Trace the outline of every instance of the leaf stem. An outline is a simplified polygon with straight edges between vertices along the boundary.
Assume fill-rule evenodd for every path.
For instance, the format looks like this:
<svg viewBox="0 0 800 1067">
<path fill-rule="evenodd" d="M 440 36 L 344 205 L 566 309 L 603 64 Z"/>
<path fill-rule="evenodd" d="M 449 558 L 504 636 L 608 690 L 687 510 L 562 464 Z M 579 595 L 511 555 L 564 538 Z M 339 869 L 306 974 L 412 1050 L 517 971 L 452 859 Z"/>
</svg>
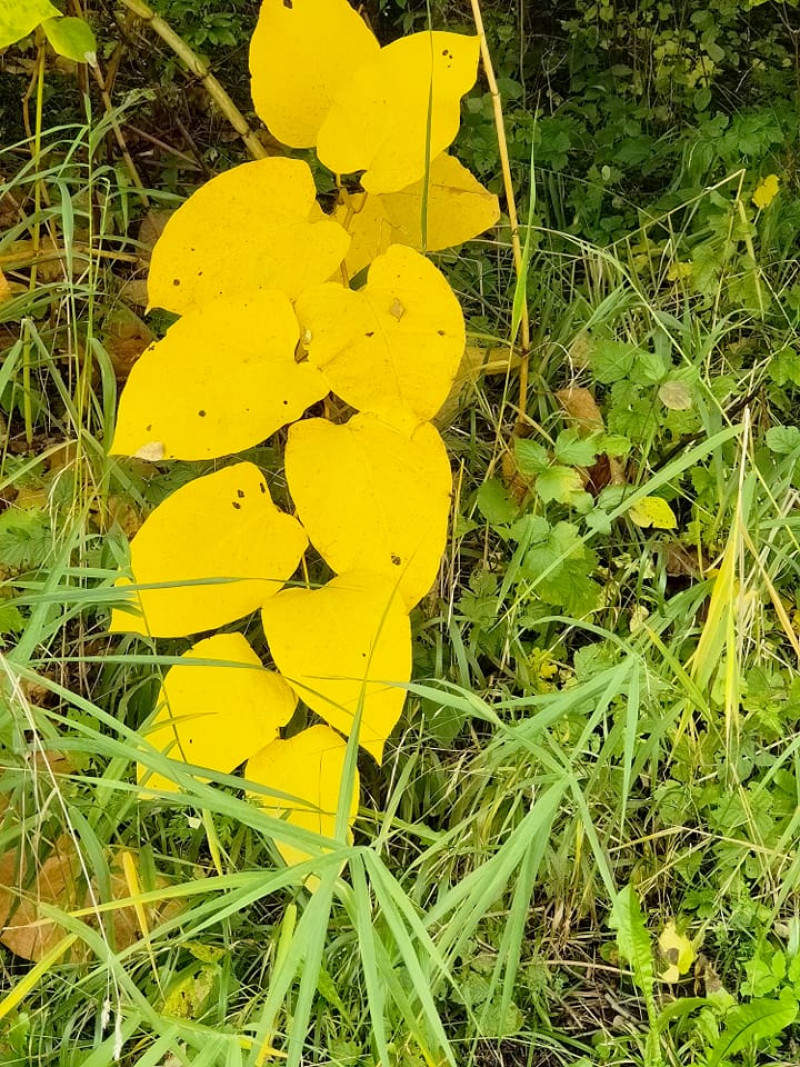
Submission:
<svg viewBox="0 0 800 1067">
<path fill-rule="evenodd" d="M 480 6 L 480 0 L 470 0 L 476 29 L 480 44 L 481 58 L 491 97 L 506 200 L 511 232 L 512 251 L 518 283 L 523 285 L 524 260 L 519 230 L 519 221 L 514 192 L 501 98 L 491 58 Z M 523 423 L 527 409 L 530 349 L 530 324 L 527 300 L 524 300 L 521 308 L 520 331 L 521 356 L 519 386 L 519 404 L 517 428 Z"/>
<path fill-rule="evenodd" d="M 234 129 L 242 139 L 254 159 L 265 159 L 269 154 L 236 105 L 205 63 L 173 29 L 142 0 L 122 0 L 123 5 L 149 25 L 152 30 L 172 49 L 188 70 L 200 80 L 211 98 Z"/>
</svg>

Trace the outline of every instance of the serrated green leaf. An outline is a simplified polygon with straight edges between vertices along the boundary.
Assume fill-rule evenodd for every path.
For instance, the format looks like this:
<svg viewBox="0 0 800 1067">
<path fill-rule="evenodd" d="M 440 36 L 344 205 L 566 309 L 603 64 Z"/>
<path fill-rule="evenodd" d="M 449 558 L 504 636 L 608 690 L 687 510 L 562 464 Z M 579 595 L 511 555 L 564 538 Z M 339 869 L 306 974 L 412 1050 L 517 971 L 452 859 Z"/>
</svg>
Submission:
<svg viewBox="0 0 800 1067">
<path fill-rule="evenodd" d="M 519 508 L 510 496 L 506 488 L 499 479 L 489 479 L 480 486 L 477 495 L 477 506 L 481 514 L 490 525 L 502 525 L 511 523 L 519 516 Z"/>
<path fill-rule="evenodd" d="M 728 1015 L 725 1027 L 712 1048 L 707 1063 L 707 1067 L 717 1067 L 755 1042 L 775 1036 L 794 1022 L 798 1012 L 798 1002 L 787 990 L 780 999 L 766 998 L 756 999 L 732 1009 Z"/>
<path fill-rule="evenodd" d="M 553 501 L 567 505 L 581 512 L 587 511 L 592 505 L 592 496 L 584 491 L 581 477 L 578 471 L 572 467 L 554 466 L 539 474 L 535 484 L 536 492 L 544 502 Z"/>
<path fill-rule="evenodd" d="M 538 442 L 525 438 L 514 438 L 514 454 L 517 465 L 521 473 L 528 477 L 534 476 L 547 469 L 549 465 L 549 456 L 547 450 Z"/>
<path fill-rule="evenodd" d="M 766 438 L 767 447 L 774 453 L 781 455 L 789 455 L 800 448 L 800 428 L 793 426 L 774 426 L 767 431 Z"/>
<path fill-rule="evenodd" d="M 594 464 L 599 450 L 598 445 L 600 435 L 594 434 L 588 436 L 580 437 L 576 429 L 572 428 L 564 431 L 559 434 L 555 444 L 555 459 L 557 463 L 569 466 L 589 467 Z"/>
</svg>

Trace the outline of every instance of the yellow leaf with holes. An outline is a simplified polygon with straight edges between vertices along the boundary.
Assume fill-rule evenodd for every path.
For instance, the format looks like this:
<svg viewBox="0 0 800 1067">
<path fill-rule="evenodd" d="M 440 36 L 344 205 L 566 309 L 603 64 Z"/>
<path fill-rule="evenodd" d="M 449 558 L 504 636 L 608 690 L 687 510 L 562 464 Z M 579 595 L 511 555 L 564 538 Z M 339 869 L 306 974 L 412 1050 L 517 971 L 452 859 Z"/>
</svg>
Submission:
<svg viewBox="0 0 800 1067">
<path fill-rule="evenodd" d="M 248 791 L 248 795 L 274 817 L 284 819 L 291 825 L 305 829 L 330 839 L 334 838 L 336 817 L 343 780 L 346 743 L 338 733 L 324 725 L 315 725 L 287 740 L 276 740 L 252 757 L 245 767 L 245 780 L 294 799 L 272 797 L 262 792 Z M 310 857 L 308 852 L 286 842 L 277 841 L 277 847 L 289 867 Z M 349 804 L 348 829 L 353 825 L 358 809 L 359 781 L 356 770 Z"/>
<path fill-rule="evenodd" d="M 452 479 L 446 448 L 434 426 L 424 423 L 409 437 L 389 427 L 371 414 L 357 414 L 344 426 L 321 419 L 304 420 L 291 426 L 285 459 L 289 489 L 309 539 L 337 574 L 360 566 L 384 574 L 391 582 L 396 583 L 409 609 L 428 592 L 435 579 L 445 545 Z"/>
<path fill-rule="evenodd" d="M 628 513 L 632 521 L 639 527 L 669 530 L 677 528 L 677 518 L 672 508 L 663 498 L 653 496 L 641 499 L 631 507 Z"/>
<path fill-rule="evenodd" d="M 674 922 L 669 922 L 659 936 L 658 947 L 666 967 L 660 974 L 661 980 L 670 983 L 675 983 L 684 975 L 688 973 L 696 957 L 695 947 L 690 939 L 684 934 L 679 933 Z"/>
<path fill-rule="evenodd" d="M 777 195 L 779 190 L 780 180 L 778 176 L 774 174 L 770 174 L 759 182 L 753 194 L 752 201 L 757 208 L 762 209 L 768 207 Z"/>
<path fill-rule="evenodd" d="M 432 161 L 427 188 L 424 178 L 400 191 L 386 194 L 358 194 L 349 196 L 347 203 L 338 204 L 333 216 L 351 234 L 352 242 L 345 261 L 351 277 L 393 244 L 404 244 L 419 250 L 436 251 L 461 244 L 474 238 L 495 225 L 500 216 L 498 198 L 491 193 L 454 157 L 444 153 Z M 423 242 L 422 212 L 427 201 L 426 238 Z"/>
<path fill-rule="evenodd" d="M 296 695 L 279 674 L 265 669 L 243 635 L 234 633 L 216 635 L 197 643 L 182 656 L 185 663 L 171 667 L 164 677 L 158 699 L 157 712 L 145 735 L 147 743 L 174 760 L 229 773 L 260 749 L 277 739 L 279 729 L 290 720 L 297 702 Z M 155 790 L 178 791 L 176 783 L 139 763 L 137 767 L 137 781 Z"/>
<path fill-rule="evenodd" d="M 380 46 L 365 22 L 346 0 L 263 0 L 259 18 L 250 46 L 251 91 L 256 112 L 279 141 L 296 148 L 307 148 L 316 145 L 318 133 L 336 95 L 357 70 L 379 54 Z"/>
<path fill-rule="evenodd" d="M 278 289 L 293 299 L 301 290 L 331 276 L 344 258 L 351 239 L 335 221 L 318 215 L 314 179 L 306 162 L 274 157 L 239 165 L 202 185 L 170 218 L 153 250 L 148 281 L 149 304 L 183 315 L 220 297 L 230 298 L 254 290 Z"/>
<path fill-rule="evenodd" d="M 0 49 L 5 48 L 30 34 L 41 22 L 53 17 L 59 17 L 62 13 L 48 0 L 4 0 L 0 10 Z"/>
<path fill-rule="evenodd" d="M 372 193 L 395 192 L 423 178 L 428 161 L 435 158 L 453 142 L 460 125 L 460 99 L 475 83 L 479 50 L 479 38 L 440 31 L 428 31 L 401 38 L 384 47 L 374 59 L 356 71 L 337 93 L 319 132 L 316 150 L 321 161 L 337 175 L 366 171 L 361 180 L 364 189 Z"/>
<path fill-rule="evenodd" d="M 296 306 L 309 357 L 324 373 L 335 393 L 354 408 L 374 413 L 387 422 L 409 431 L 416 425 L 431 419 L 447 398 L 465 347 L 464 317 L 457 299 L 443 275 L 423 256 L 410 248 L 394 245 L 371 265 L 366 286 L 357 292 L 332 283 L 310 289 L 301 296 Z"/>
<path fill-rule="evenodd" d="M 356 714 L 361 713 L 359 743 L 381 763 L 384 745 L 400 715 L 411 670 L 411 636 L 408 615 L 396 585 L 383 576 L 370 571 L 354 570 L 338 576 L 318 590 L 286 589 L 262 607 L 262 619 L 273 660 L 300 699 L 335 728 L 349 736 Z"/>
<path fill-rule="evenodd" d="M 162 444 L 157 459 L 210 459 L 255 446 L 287 423 L 298 419 L 308 406 L 320 400 L 330 389 L 323 375 L 310 361 L 296 362 L 299 325 L 287 295 L 271 290 L 220 299 L 187 314 L 170 328 L 165 338 L 150 346 L 133 367 L 120 399 L 117 427 L 110 453 L 145 457 L 148 446 Z"/>
<path fill-rule="evenodd" d="M 263 474 L 252 463 L 240 463 L 183 485 L 154 510 L 131 541 L 131 568 L 135 586 L 164 586 L 137 590 L 139 615 L 120 609 L 113 610 L 110 629 L 161 637 L 183 636 L 220 626 L 249 614 L 277 592 L 295 570 L 308 542 L 298 521 L 273 505 Z M 124 576 L 115 583 L 120 587 L 132 585 Z"/>
</svg>

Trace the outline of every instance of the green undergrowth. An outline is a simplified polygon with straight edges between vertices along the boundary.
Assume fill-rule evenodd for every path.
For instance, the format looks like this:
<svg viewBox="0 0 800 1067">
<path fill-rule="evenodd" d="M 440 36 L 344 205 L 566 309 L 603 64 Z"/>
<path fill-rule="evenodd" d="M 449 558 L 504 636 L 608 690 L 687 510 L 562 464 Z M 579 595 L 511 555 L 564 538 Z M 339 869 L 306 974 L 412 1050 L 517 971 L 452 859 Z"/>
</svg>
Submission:
<svg viewBox="0 0 800 1067">
<path fill-rule="evenodd" d="M 159 675 L 189 643 L 109 636 L 105 628 L 129 534 L 170 491 L 209 467 L 108 459 L 120 370 L 119 338 L 145 328 L 143 310 L 126 296 L 147 251 L 135 236 L 144 210 L 106 150 L 107 120 L 47 130 L 38 170 L 21 142 L 0 154 L 0 262 L 12 283 L 12 299 L 0 304 L 0 403 L 4 432 L 0 478 L 0 854 L 19 849 L 45 857 L 67 834 L 96 881 L 91 906 L 47 913 L 88 947 L 83 959 L 60 958 L 36 969 L 0 947 L 0 1063 L 85 1067 L 282 1063 L 264 1045 L 298 1063 L 389 1067 L 436 1065 L 785 1065 L 800 1059 L 800 920 L 798 914 L 800 799 L 800 283 L 797 260 L 800 220 L 793 164 L 797 112 L 759 100 L 720 120 L 711 112 L 726 91 L 724 59 L 708 102 L 700 78 L 672 76 L 680 97 L 624 158 L 580 157 L 591 122 L 618 156 L 623 140 L 608 113 L 649 92 L 647 107 L 660 108 L 656 73 L 639 94 L 633 76 L 595 111 L 562 105 L 535 125 L 507 83 L 516 180 L 526 201 L 532 137 L 537 195 L 527 287 L 533 336 L 529 400 L 518 436 L 517 373 L 487 375 L 466 385 L 442 427 L 456 474 L 452 536 L 438 586 L 413 616 L 416 663 L 410 698 L 381 772 L 365 759 L 354 845 L 287 871 L 275 850 L 272 819 L 244 799 L 238 775 L 199 781 L 179 771 L 184 791 L 168 803 L 142 803 L 134 774 Z M 506 231 L 438 259 L 465 303 L 471 345 L 507 351 L 514 286 Z M 130 948 L 116 947 L 110 855 L 135 853 L 145 901 L 175 901 Z M 484 96 L 468 100 L 462 155 L 497 177 Z M 27 256 L 35 184 L 46 187 L 39 218 L 60 254 L 31 281 Z M 504 12 L 489 9 L 504 76 L 514 82 L 515 40 Z M 275 500 L 287 504 L 277 452 L 268 444 L 247 454 L 267 472 Z M 767 54 L 764 94 L 785 90 L 782 58 Z M 673 519 L 646 527 L 637 503 L 663 499 Z M 778 194 L 762 207 L 752 199 L 765 176 L 779 176 Z M 733 15 L 718 7 L 722 48 L 732 49 Z M 575 54 L 599 18 L 581 7 Z M 323 880 L 312 896 L 303 882 L 313 864 Z M 148 765 L 166 771 L 168 760 L 151 750 Z M 264 652 L 255 618 L 246 636 Z M 672 922 L 682 951 L 662 939 Z M 169 323 L 151 316 L 146 327 L 160 334 Z"/>
</svg>

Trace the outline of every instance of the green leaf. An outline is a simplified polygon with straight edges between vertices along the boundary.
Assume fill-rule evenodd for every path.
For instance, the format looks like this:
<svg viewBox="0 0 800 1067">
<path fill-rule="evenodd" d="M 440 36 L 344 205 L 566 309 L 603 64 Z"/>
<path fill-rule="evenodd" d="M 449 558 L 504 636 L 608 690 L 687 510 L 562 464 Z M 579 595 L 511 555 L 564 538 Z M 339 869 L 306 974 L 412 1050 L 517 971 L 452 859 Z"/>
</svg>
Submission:
<svg viewBox="0 0 800 1067">
<path fill-rule="evenodd" d="M 13 604 L 0 602 L 0 634 L 21 633 L 25 626 L 25 621 L 19 609 Z"/>
<path fill-rule="evenodd" d="M 534 476 L 547 469 L 549 465 L 549 458 L 547 450 L 539 443 L 529 439 L 517 438 L 514 441 L 514 452 L 517 465 L 521 473 L 528 477 Z"/>
<path fill-rule="evenodd" d="M 640 350 L 635 346 L 612 340 L 601 340 L 596 343 L 590 357 L 592 372 L 595 380 L 603 384 L 610 384 L 629 376 Z"/>
<path fill-rule="evenodd" d="M 571 467 L 559 466 L 553 466 L 542 472 L 536 479 L 536 491 L 544 502 L 554 501 L 574 507 L 578 511 L 585 512 L 592 506 L 592 496 L 584 491 L 581 477 L 578 471 Z"/>
<path fill-rule="evenodd" d="M 44 513 L 36 510 L 13 510 L 9 509 L 0 515 L 0 559 L 5 566 L 11 568 L 31 568 L 41 565 L 46 558 L 50 547 L 50 530 Z"/>
<path fill-rule="evenodd" d="M 78 63 L 87 63 L 91 66 L 96 66 L 97 43 L 93 32 L 85 20 L 75 17 L 49 18 L 41 24 L 50 44 L 59 55 Z"/>
<path fill-rule="evenodd" d="M 520 512 L 517 504 L 513 501 L 505 487 L 499 479 L 489 479 L 482 484 L 477 493 L 477 505 L 480 512 L 488 523 L 493 526 L 512 523 L 517 517 Z"/>
<path fill-rule="evenodd" d="M 588 467 L 594 465 L 598 452 L 598 440 L 600 435 L 594 434 L 580 438 L 577 429 L 571 428 L 560 433 L 555 444 L 555 458 L 557 463 L 572 466 Z"/>
<path fill-rule="evenodd" d="M 655 1011 L 653 992 L 655 973 L 650 937 L 644 919 L 637 894 L 630 884 L 620 891 L 613 904 L 608 924 L 616 933 L 617 946 L 621 956 L 631 967 L 635 984 L 644 994 L 649 1014 Z"/>
<path fill-rule="evenodd" d="M 707 1067 L 716 1067 L 757 1041 L 773 1037 L 789 1026 L 797 1018 L 798 1008 L 797 1000 L 786 990 L 780 999 L 768 998 L 756 999 L 730 1010 L 725 1028 L 712 1048 L 707 1063 Z"/>
<path fill-rule="evenodd" d="M 775 426 L 768 430 L 766 436 L 766 442 L 769 449 L 776 454 L 788 455 L 800 448 L 800 428 L 793 426 Z"/>
<path fill-rule="evenodd" d="M 0 10 L 0 49 L 4 48 L 27 36 L 42 22 L 53 17 L 58 17 L 61 13 L 47 0 L 10 0 L 4 0 Z"/>
</svg>

